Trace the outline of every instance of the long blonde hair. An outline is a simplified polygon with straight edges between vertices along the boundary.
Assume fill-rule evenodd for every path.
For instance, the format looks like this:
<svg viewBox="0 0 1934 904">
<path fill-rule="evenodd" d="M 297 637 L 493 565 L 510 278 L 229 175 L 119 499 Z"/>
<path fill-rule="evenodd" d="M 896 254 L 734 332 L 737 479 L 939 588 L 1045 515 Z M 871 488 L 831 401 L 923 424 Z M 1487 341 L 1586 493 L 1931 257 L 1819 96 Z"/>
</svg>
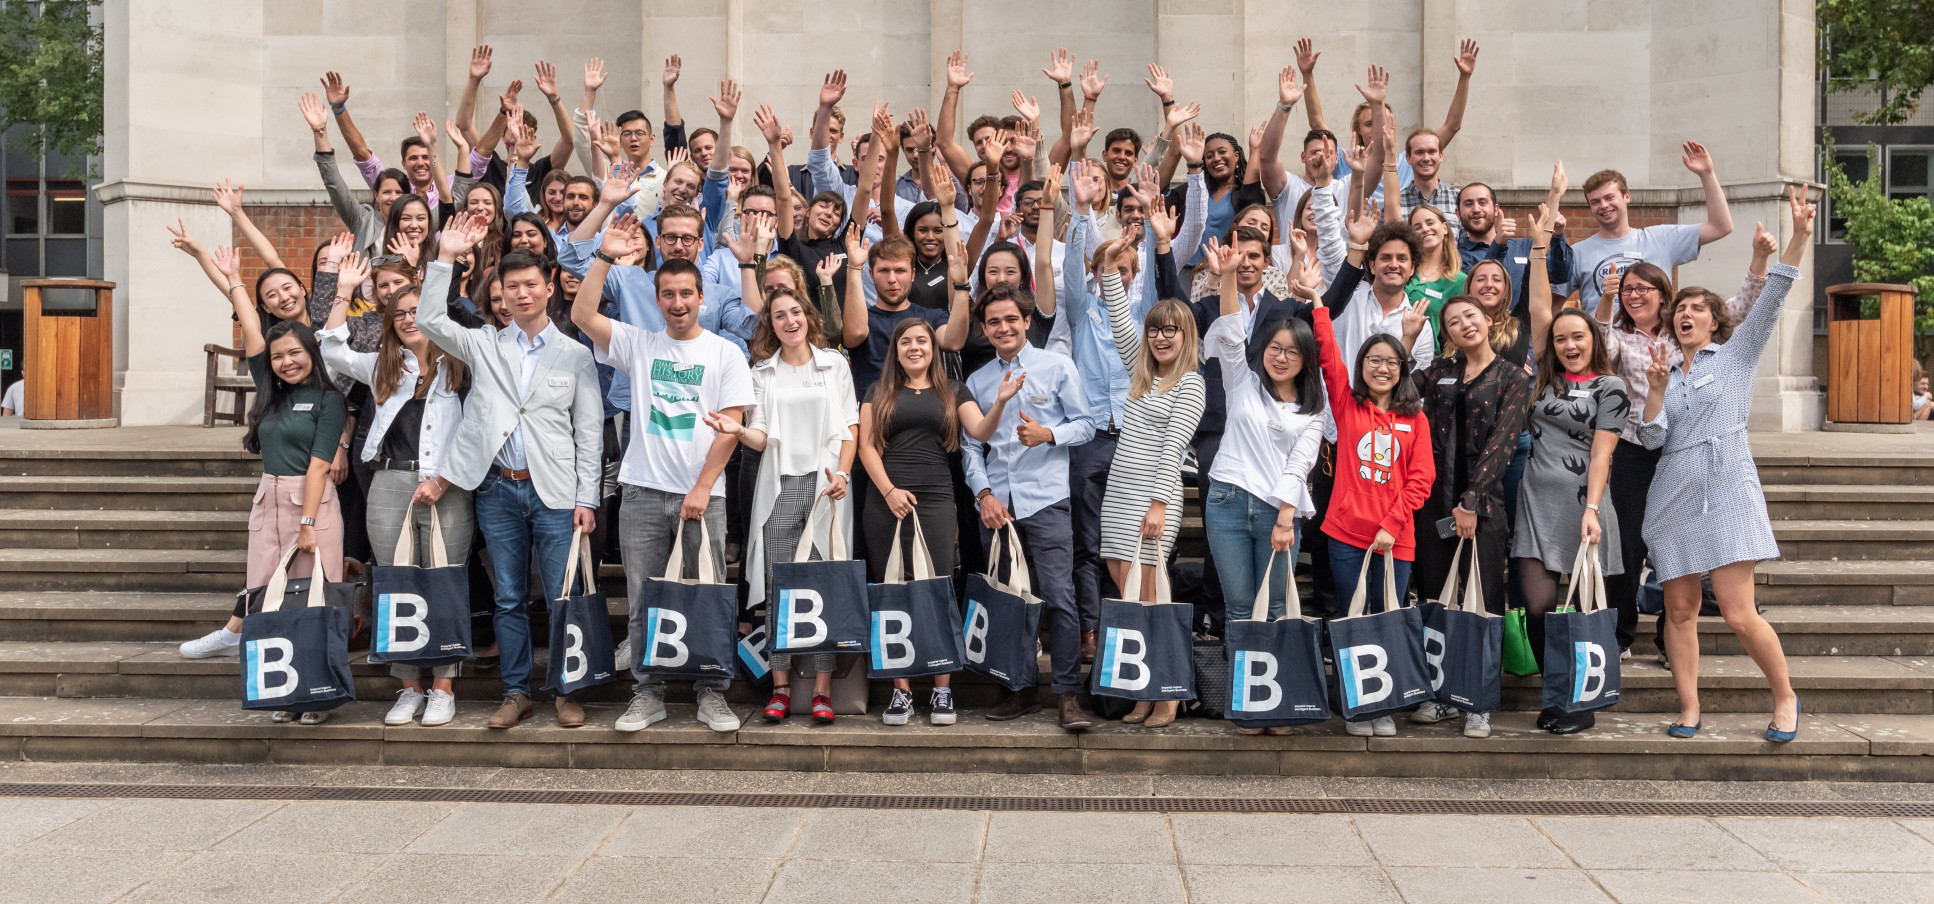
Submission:
<svg viewBox="0 0 1934 904">
<path fill-rule="evenodd" d="M 1454 278 L 1462 273 L 1461 259 L 1456 247 L 1456 236 L 1449 226 L 1451 220 L 1440 210 L 1431 204 L 1421 204 L 1411 210 L 1411 219 L 1419 212 L 1427 212 L 1436 217 L 1444 227 L 1438 251 L 1439 265 L 1442 271 L 1440 278 Z M 1420 261 L 1417 269 L 1420 275 L 1422 268 Z"/>
<path fill-rule="evenodd" d="M 1195 320 L 1189 308 L 1177 299 L 1164 299 L 1156 304 L 1146 316 L 1142 327 L 1173 325 L 1178 327 L 1179 350 L 1169 372 L 1156 382 L 1159 366 L 1144 333 L 1130 383 L 1130 398 L 1141 398 L 1150 392 L 1165 393 L 1174 387 L 1185 374 L 1195 372 L 1198 359 L 1198 339 Z"/>
</svg>

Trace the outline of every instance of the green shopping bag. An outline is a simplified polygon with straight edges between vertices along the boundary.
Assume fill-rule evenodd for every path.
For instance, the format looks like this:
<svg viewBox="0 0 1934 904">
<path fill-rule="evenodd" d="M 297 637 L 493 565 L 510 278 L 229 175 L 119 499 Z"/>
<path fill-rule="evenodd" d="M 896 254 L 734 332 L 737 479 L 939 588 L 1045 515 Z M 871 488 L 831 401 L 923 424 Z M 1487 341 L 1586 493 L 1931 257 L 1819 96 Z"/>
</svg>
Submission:
<svg viewBox="0 0 1934 904">
<path fill-rule="evenodd" d="M 1505 614 L 1502 647 L 1502 669 L 1505 673 L 1518 676 L 1536 675 L 1540 672 L 1528 635 L 1527 611 L 1522 608 L 1509 608 Z"/>
</svg>

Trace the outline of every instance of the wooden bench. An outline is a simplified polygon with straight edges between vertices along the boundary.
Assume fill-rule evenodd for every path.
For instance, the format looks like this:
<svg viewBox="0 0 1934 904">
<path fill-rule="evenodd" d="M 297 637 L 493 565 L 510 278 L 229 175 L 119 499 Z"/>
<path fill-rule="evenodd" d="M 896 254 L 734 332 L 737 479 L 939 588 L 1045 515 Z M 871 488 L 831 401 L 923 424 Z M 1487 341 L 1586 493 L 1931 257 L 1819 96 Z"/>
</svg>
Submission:
<svg viewBox="0 0 1934 904">
<path fill-rule="evenodd" d="M 207 343 L 204 347 L 206 355 L 206 378 L 203 427 L 212 427 L 219 421 L 228 421 L 241 426 L 246 423 L 248 396 L 255 388 L 254 379 L 246 372 L 242 350 Z M 229 393 L 233 395 L 232 410 L 228 412 L 219 411 L 219 397 L 220 393 Z M 233 360 L 234 364 L 225 368 L 220 365 L 224 358 Z"/>
</svg>

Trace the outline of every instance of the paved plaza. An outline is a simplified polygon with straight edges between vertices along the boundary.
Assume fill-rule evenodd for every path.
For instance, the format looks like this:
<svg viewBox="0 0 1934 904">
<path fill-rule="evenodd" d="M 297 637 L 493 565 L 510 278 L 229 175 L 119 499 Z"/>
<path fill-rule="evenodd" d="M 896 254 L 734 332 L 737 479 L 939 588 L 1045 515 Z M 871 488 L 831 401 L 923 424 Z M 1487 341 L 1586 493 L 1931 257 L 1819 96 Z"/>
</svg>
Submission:
<svg viewBox="0 0 1934 904">
<path fill-rule="evenodd" d="M 508 902 L 966 902 L 1457 902 L 1860 902 L 1934 902 L 1934 820 L 1901 819 L 1213 813 L 591 805 L 539 803 L 102 798 L 0 797 L 0 903 L 327 901 Z M 0 764 L 0 782 L 202 785 L 213 798 L 224 784 L 279 785 L 297 796 L 310 786 L 451 787 L 498 791 L 575 789 L 726 793 L 820 793 L 1111 797 L 1433 799 L 1464 800 L 1927 801 L 1934 791 L 1924 786 L 1836 783 L 1514 782 L 1362 779 L 875 775 L 231 766 Z"/>
</svg>

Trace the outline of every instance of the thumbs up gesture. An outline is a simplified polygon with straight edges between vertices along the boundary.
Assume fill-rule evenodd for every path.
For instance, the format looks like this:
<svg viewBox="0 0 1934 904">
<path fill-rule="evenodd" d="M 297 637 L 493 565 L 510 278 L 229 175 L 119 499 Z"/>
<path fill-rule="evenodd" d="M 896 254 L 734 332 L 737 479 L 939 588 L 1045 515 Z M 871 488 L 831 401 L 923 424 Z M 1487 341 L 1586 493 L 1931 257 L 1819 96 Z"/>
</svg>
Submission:
<svg viewBox="0 0 1934 904">
<path fill-rule="evenodd" d="M 1023 410 L 1019 415 L 1022 422 L 1016 429 L 1018 439 L 1024 446 L 1033 447 L 1052 442 L 1054 437 L 1050 429 L 1041 425 Z"/>
</svg>

